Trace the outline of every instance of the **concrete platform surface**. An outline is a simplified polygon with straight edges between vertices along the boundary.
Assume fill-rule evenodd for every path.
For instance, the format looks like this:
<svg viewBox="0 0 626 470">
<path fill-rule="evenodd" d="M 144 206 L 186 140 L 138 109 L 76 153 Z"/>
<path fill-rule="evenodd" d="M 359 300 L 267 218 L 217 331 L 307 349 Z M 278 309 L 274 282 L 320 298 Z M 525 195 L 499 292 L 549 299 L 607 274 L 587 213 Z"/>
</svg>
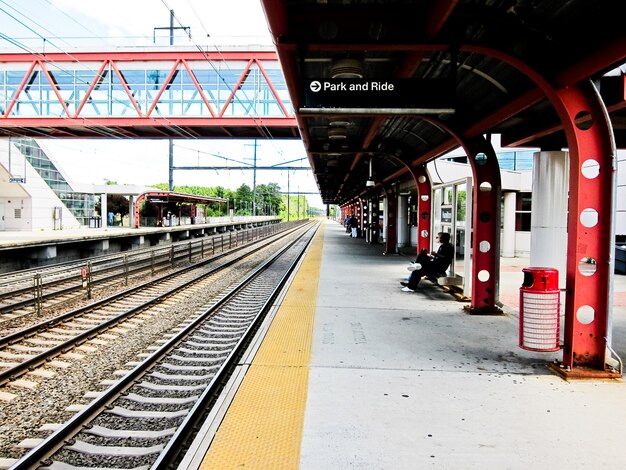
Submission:
<svg viewBox="0 0 626 470">
<path fill-rule="evenodd" d="M 309 378 L 308 394 L 299 467 L 304 470 L 333 469 L 526 469 L 530 468 L 575 469 L 626 468 L 626 447 L 622 444 L 626 429 L 626 385 L 621 381 L 566 382 L 549 372 L 545 364 L 560 357 L 560 353 L 531 353 L 518 348 L 518 320 L 514 306 L 501 316 L 469 316 L 462 311 L 463 304 L 423 280 L 418 293 L 401 292 L 399 281 L 406 276 L 407 257 L 382 255 L 381 245 L 367 245 L 363 240 L 349 238 L 339 224 L 326 222 Z M 614 335 L 620 356 L 626 356 L 626 308 L 615 308 Z M 521 286 L 521 282 L 502 280 L 503 291 L 513 296 Z"/>
</svg>

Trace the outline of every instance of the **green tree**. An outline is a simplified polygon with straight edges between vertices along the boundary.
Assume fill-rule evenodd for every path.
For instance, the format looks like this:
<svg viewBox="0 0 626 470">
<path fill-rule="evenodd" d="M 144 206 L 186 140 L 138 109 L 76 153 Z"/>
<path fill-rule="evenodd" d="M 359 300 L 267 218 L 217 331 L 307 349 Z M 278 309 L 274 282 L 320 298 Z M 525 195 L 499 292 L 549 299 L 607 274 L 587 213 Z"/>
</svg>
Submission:
<svg viewBox="0 0 626 470">
<path fill-rule="evenodd" d="M 271 214 L 279 214 L 281 210 L 283 203 L 282 197 L 280 193 L 280 186 L 276 183 L 270 183 L 266 185 L 262 184 L 258 185 L 256 190 L 257 202 L 257 215 L 262 214 L 268 215 Z"/>
<path fill-rule="evenodd" d="M 282 220 L 299 220 L 308 217 L 311 211 L 307 200 L 304 195 L 292 195 L 288 198 L 284 194 L 282 197 L 282 203 L 281 210 L 279 214 Z M 287 207 L 289 211 L 287 215 Z"/>
<path fill-rule="evenodd" d="M 247 215 L 251 214 L 252 208 L 252 203 L 253 193 L 250 187 L 246 184 L 242 184 L 235 193 L 234 197 L 236 200 L 236 209 L 235 213 L 239 215 Z"/>
<path fill-rule="evenodd" d="M 467 195 L 466 190 L 460 187 L 457 191 L 457 202 L 456 215 L 457 221 L 466 221 L 466 205 Z"/>
<path fill-rule="evenodd" d="M 123 217 L 129 214 L 129 201 L 127 197 L 121 195 L 113 194 L 107 194 L 107 212 L 113 212 L 114 214 L 118 214 Z M 101 203 L 97 202 L 95 205 L 95 210 L 99 213 L 101 213 Z"/>
<path fill-rule="evenodd" d="M 252 206 L 253 192 L 249 185 L 243 184 L 235 191 L 219 186 L 211 187 L 189 186 L 174 186 L 174 192 L 207 197 L 217 197 L 227 199 L 229 204 L 213 204 L 207 205 L 206 216 L 216 216 L 228 214 L 231 209 L 235 215 L 247 215 L 252 213 Z M 270 214 L 282 214 L 286 216 L 284 203 L 285 199 L 280 193 L 279 183 L 257 184 L 256 195 L 257 215 Z M 152 184 L 151 186 L 164 191 L 168 191 L 168 184 L 164 183 Z M 297 198 L 293 197 L 296 203 L 293 207 L 293 215 L 290 220 L 295 220 L 297 203 Z M 300 211 L 301 216 L 307 213 L 304 205 Z M 305 198 L 301 197 L 300 204 L 306 204 Z"/>
</svg>

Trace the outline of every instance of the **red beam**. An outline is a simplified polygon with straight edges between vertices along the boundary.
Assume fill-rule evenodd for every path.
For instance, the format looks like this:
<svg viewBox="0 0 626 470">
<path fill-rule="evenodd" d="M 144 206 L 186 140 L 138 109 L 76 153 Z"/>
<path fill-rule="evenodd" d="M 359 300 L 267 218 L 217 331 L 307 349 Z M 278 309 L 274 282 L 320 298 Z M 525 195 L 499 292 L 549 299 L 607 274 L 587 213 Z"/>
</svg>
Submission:
<svg viewBox="0 0 626 470">
<path fill-rule="evenodd" d="M 31 64 L 29 68 L 25 74 L 23 79 L 13 97 L 13 98 L 5 111 L 5 114 L 1 117 L 5 118 L 10 115 L 10 114 L 26 84 L 35 67 L 37 63 L 36 61 L 32 61 L 32 56 L 31 59 Z"/>
<path fill-rule="evenodd" d="M 472 125 L 465 130 L 464 135 L 470 137 L 474 137 L 484 132 L 488 129 L 514 116 L 523 110 L 528 108 L 541 101 L 545 96 L 539 88 L 534 88 L 508 103 L 500 109 Z"/>
<path fill-rule="evenodd" d="M 80 113 L 87 102 L 92 92 L 100 79 L 105 68 L 109 61 L 103 61 L 94 78 L 90 86 L 82 100 L 73 117 L 76 118 Z"/>
<path fill-rule="evenodd" d="M 159 61 L 163 60 L 174 61 L 181 59 L 191 61 L 210 61 L 255 60 L 277 61 L 277 54 L 273 51 L 200 51 L 196 50 L 182 51 L 151 51 L 138 49 L 131 51 L 93 52 L 53 53 L 39 54 L 21 53 L 0 53 L 0 63 L 23 62 L 31 62 L 38 60 L 45 62 L 66 63 L 89 62 L 101 62 L 105 60 L 118 61 Z"/>
<path fill-rule="evenodd" d="M 176 60 L 169 73 L 155 97 L 153 102 L 147 111 L 146 116 L 151 116 L 166 88 L 170 86 L 170 83 L 180 64 L 180 60 Z M 215 116 L 213 111 L 209 105 L 208 109 L 213 117 Z M 203 96 L 203 94 L 200 95 Z"/>
<path fill-rule="evenodd" d="M 620 65 L 626 62 L 626 36 L 623 36 L 607 46 L 588 55 L 571 67 L 559 74 L 556 81 L 559 88 L 564 88 L 592 76 L 597 74 L 602 71 L 607 71 Z"/>
<path fill-rule="evenodd" d="M 345 43 L 336 43 L 331 44 L 321 43 L 307 44 L 307 51 L 314 52 L 362 52 L 366 50 L 370 52 L 423 52 L 427 53 L 445 51 L 449 50 L 450 44 L 399 44 Z M 300 44 L 277 39 L 276 45 L 279 49 L 296 51 Z"/>
<path fill-rule="evenodd" d="M 432 38 L 438 34 L 452 13 L 452 12 L 458 3 L 458 0 L 437 0 L 433 2 L 430 13 L 429 13 L 425 27 L 425 31 L 428 37 Z"/>
<path fill-rule="evenodd" d="M 0 127 L 7 128 L 33 127 L 38 128 L 78 126 L 87 128 L 103 126 L 118 127 L 140 127 L 144 126 L 157 127 L 179 126 L 236 127 L 297 127 L 296 118 L 289 117 L 275 118 L 223 118 L 201 117 L 153 117 L 149 118 L 143 117 L 126 118 L 112 117 L 66 118 L 52 118 L 34 117 L 22 118 L 16 117 L 6 118 L 2 117 L 0 121 Z"/>
<path fill-rule="evenodd" d="M 242 84 L 245 80 L 253 62 L 252 60 L 249 60 L 246 65 L 242 73 L 237 82 L 233 88 L 220 113 L 219 112 L 219 117 L 221 118 L 232 101 L 236 93 L 240 88 Z"/>
<path fill-rule="evenodd" d="M 278 39 L 287 34 L 288 30 L 286 8 L 283 0 L 262 0 L 262 5 L 269 28 L 270 32 L 275 39 L 275 44 L 278 44 Z"/>
</svg>

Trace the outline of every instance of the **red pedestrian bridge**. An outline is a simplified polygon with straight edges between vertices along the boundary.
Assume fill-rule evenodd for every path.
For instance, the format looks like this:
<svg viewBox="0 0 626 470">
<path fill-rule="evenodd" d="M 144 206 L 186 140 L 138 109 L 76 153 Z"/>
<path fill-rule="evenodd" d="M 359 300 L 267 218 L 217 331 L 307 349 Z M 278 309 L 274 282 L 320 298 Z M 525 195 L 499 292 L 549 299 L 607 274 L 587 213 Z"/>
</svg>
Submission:
<svg viewBox="0 0 626 470">
<path fill-rule="evenodd" d="M 13 53 L 0 53 L 0 136 L 10 136 L 83 138 L 87 137 L 110 138 L 300 138 L 291 101 L 276 53 L 268 50 L 195 51 L 170 49 L 163 51 L 142 48 L 129 51 L 58 53 L 45 54 Z"/>
</svg>

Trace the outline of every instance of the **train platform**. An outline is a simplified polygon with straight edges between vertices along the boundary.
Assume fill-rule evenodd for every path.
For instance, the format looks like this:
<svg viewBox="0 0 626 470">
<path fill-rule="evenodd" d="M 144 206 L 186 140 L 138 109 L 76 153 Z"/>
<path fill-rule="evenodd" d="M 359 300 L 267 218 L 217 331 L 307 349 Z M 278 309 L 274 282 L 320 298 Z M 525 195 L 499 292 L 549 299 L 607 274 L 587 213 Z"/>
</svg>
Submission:
<svg viewBox="0 0 626 470">
<path fill-rule="evenodd" d="M 323 469 L 522 469 L 533 468 L 576 469 L 622 468 L 626 463 L 626 449 L 622 443 L 626 428 L 625 385 L 621 380 L 565 381 L 549 372 L 546 365 L 560 354 L 527 352 L 518 347 L 518 317 L 516 307 L 505 305 L 503 316 L 472 316 L 465 313 L 461 302 L 424 280 L 416 293 L 401 292 L 399 281 L 406 277 L 407 257 L 382 255 L 381 247 L 348 237 L 340 225 L 329 220 L 323 224 L 284 297 L 279 302 L 258 339 L 254 351 L 242 361 L 228 387 L 228 397 L 206 422 L 179 469 L 228 469 L 233 468 L 318 470 Z M 618 304 L 626 288 L 623 276 L 616 276 L 616 307 L 614 311 L 614 347 L 622 358 L 626 356 L 626 307 Z M 513 299 L 521 284 L 521 259 L 502 266 L 501 297 Z"/>
<path fill-rule="evenodd" d="M 134 229 L 127 227 L 108 227 L 106 228 L 81 228 L 57 230 L 25 231 L 0 231 L 0 250 L 12 249 L 33 246 L 33 247 L 75 242 L 87 240 L 98 240 L 126 236 L 136 236 L 154 233 L 158 231 L 166 231 L 165 229 L 145 228 Z"/>
<path fill-rule="evenodd" d="M 280 218 L 273 216 L 235 216 L 233 217 L 213 217 L 209 222 L 190 225 L 177 225 L 170 227 L 144 227 L 136 228 L 125 226 L 115 226 L 91 228 L 86 227 L 74 228 L 67 228 L 56 230 L 49 229 L 45 230 L 26 230 L 22 231 L 12 230 L 0 231 L 0 250 L 14 249 L 29 246 L 48 246 L 52 245 L 93 240 L 111 239 L 121 237 L 142 236 L 199 230 L 219 229 L 224 227 L 243 226 L 278 222 Z"/>
<path fill-rule="evenodd" d="M 273 216 L 229 216 L 227 217 L 213 217 L 201 223 L 156 227 L 147 227 L 133 228 L 125 226 L 66 228 L 58 230 L 18 231 L 0 231 L 0 273 L 45 266 L 49 264 L 60 263 L 152 247 L 170 245 L 177 242 L 193 240 L 209 236 L 219 235 L 230 240 L 237 237 L 237 232 L 246 229 L 255 229 L 279 224 L 280 218 Z"/>
</svg>

